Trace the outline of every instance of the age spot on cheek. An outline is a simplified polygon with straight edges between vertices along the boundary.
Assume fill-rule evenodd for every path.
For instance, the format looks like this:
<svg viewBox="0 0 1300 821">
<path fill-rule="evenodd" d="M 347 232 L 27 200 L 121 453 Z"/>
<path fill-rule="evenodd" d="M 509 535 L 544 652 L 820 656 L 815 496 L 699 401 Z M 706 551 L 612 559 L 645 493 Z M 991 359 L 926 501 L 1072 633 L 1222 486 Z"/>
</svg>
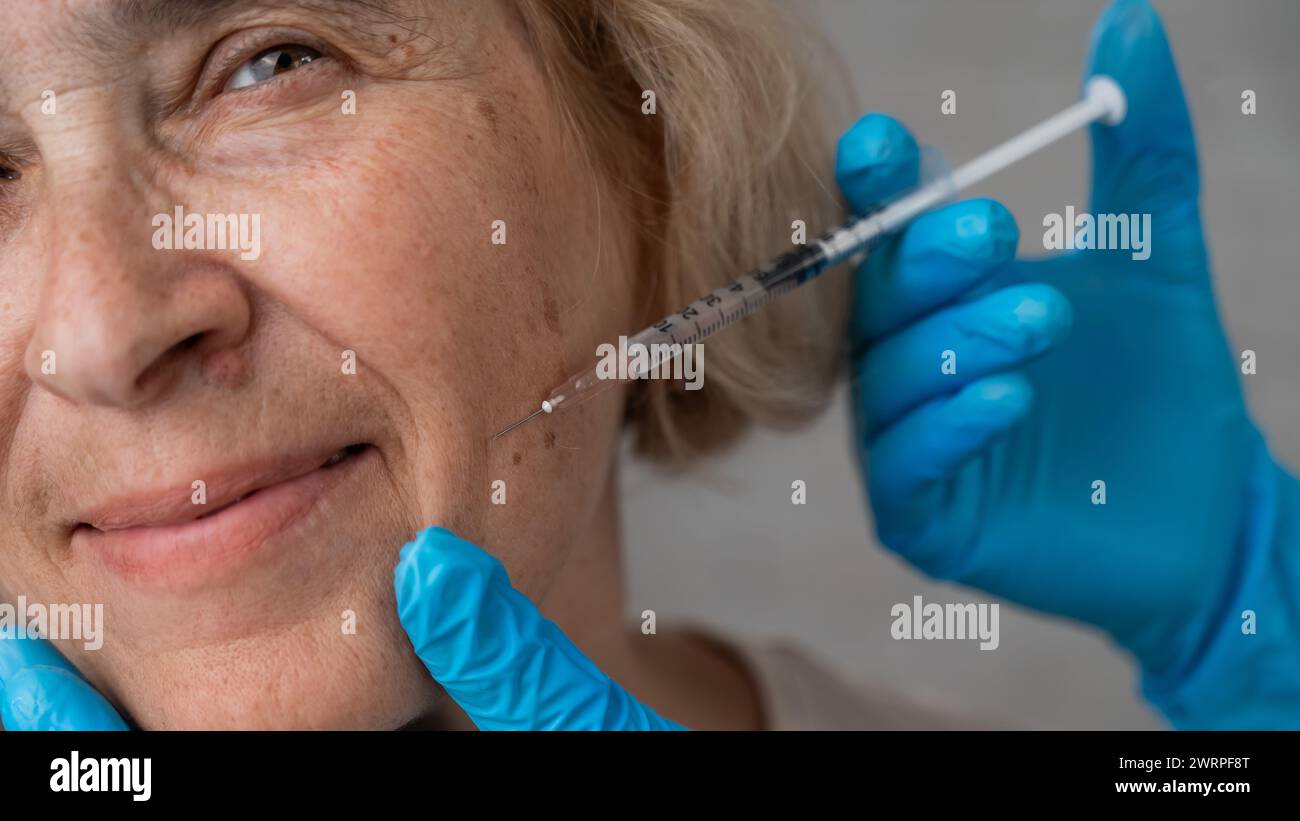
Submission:
<svg viewBox="0 0 1300 821">
<path fill-rule="evenodd" d="M 513 454 L 512 461 L 513 465 L 517 465 L 521 464 L 522 458 L 521 453 L 516 452 Z"/>
<path fill-rule="evenodd" d="M 544 436 L 544 445 L 546 449 L 553 449 L 556 445 L 556 434 L 553 432 L 547 431 Z"/>
<path fill-rule="evenodd" d="M 478 100 L 476 104 L 476 109 L 487 125 L 493 137 L 498 137 L 498 117 L 496 109 L 489 99 L 484 98 Z"/>
</svg>

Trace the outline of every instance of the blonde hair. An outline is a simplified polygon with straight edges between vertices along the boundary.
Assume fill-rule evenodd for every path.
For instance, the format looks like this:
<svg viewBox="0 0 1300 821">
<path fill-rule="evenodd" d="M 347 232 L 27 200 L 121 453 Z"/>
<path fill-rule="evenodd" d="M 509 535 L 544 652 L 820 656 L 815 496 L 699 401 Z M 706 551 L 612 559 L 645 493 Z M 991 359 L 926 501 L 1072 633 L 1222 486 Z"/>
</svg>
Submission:
<svg viewBox="0 0 1300 821">
<path fill-rule="evenodd" d="M 811 238 L 844 216 L 832 179 L 834 137 L 828 104 L 849 87 L 838 70 L 814 75 L 813 52 L 830 53 L 819 40 L 769 0 L 519 0 L 525 23 L 570 129 L 616 184 L 636 218 L 643 270 L 637 272 L 646 312 L 636 331 L 792 246 L 792 221 L 802 219 Z M 638 382 L 627 412 L 639 452 L 671 465 L 732 442 L 752 423 L 785 428 L 810 419 L 824 409 L 842 365 L 850 278 L 830 270 L 818 280 L 708 341 L 704 388 L 688 392 L 667 381 Z M 656 114 L 642 114 L 643 90 L 655 92 Z"/>
</svg>

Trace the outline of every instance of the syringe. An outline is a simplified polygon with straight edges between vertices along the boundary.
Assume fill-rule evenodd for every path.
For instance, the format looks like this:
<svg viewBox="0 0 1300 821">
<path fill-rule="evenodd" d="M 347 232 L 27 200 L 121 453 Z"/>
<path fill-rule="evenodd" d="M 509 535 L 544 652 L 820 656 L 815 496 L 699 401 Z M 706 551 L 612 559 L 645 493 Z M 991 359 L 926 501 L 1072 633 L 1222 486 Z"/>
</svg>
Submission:
<svg viewBox="0 0 1300 821">
<path fill-rule="evenodd" d="M 497 433 L 494 440 L 540 414 L 574 406 L 616 384 L 661 369 L 665 359 L 739 321 L 809 281 L 841 261 L 868 248 L 875 240 L 900 228 L 919 215 L 948 201 L 952 196 L 1075 131 L 1098 121 L 1113 127 L 1124 120 L 1127 104 L 1123 91 L 1111 77 L 1099 75 L 1089 79 L 1082 100 L 963 165 L 949 175 L 934 180 L 876 210 L 857 217 L 717 289 L 631 337 L 621 349 L 644 351 L 638 366 L 618 368 L 627 378 L 603 378 L 595 364 L 557 386 L 536 410 Z"/>
</svg>

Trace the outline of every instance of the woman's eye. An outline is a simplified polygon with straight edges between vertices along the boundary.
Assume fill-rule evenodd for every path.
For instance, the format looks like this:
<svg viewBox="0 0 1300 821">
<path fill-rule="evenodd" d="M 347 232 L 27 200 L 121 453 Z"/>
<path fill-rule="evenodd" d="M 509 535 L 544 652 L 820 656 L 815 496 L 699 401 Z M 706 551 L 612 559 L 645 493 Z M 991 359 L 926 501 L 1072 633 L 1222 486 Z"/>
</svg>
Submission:
<svg viewBox="0 0 1300 821">
<path fill-rule="evenodd" d="M 14 168 L 2 165 L 0 165 L 0 181 L 15 181 L 21 178 L 21 172 Z"/>
<path fill-rule="evenodd" d="M 240 65 L 225 84 L 224 91 L 228 92 L 252 86 L 270 79 L 278 75 L 301 67 L 322 56 L 320 52 L 307 46 L 287 44 L 277 46 L 267 50 Z"/>
</svg>

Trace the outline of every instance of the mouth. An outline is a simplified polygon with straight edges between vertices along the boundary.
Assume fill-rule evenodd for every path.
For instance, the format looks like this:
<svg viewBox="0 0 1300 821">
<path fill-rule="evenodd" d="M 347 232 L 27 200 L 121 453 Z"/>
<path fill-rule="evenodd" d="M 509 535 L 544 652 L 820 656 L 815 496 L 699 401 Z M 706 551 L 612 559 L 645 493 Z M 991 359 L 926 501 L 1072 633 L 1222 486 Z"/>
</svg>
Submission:
<svg viewBox="0 0 1300 821">
<path fill-rule="evenodd" d="M 214 473 L 209 481 L 160 492 L 143 492 L 120 497 L 84 514 L 72 533 L 72 548 L 89 554 L 119 576 L 133 580 L 159 580 L 211 582 L 222 569 L 231 568 L 280 535 L 299 526 L 343 482 L 375 456 L 375 448 L 365 442 L 343 447 L 324 455 L 287 458 L 259 466 Z"/>
<path fill-rule="evenodd" d="M 369 446 L 365 444 L 350 445 L 335 452 L 315 470 L 328 470 L 336 467 L 345 460 L 353 457 Z M 224 503 L 217 507 L 194 517 L 194 521 L 206 519 L 217 515 L 254 496 L 266 487 L 258 487 L 240 495 L 229 501 Z M 270 485 L 270 487 L 277 486 L 278 482 Z"/>
</svg>

